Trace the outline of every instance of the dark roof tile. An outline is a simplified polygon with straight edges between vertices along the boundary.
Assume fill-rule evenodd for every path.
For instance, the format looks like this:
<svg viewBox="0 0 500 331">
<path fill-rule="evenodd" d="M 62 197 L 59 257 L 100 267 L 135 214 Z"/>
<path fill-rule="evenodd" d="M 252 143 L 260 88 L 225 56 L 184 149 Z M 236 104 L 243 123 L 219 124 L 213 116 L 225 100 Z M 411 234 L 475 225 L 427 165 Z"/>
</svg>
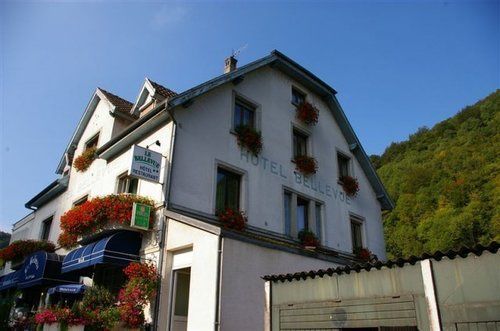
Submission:
<svg viewBox="0 0 500 331">
<path fill-rule="evenodd" d="M 101 88 L 98 88 L 106 97 L 116 108 L 116 110 L 125 113 L 129 113 L 132 108 L 133 104 L 130 102 L 120 97 L 105 90 Z"/>
<path fill-rule="evenodd" d="M 165 98 L 169 98 L 173 97 L 177 95 L 177 93 L 149 79 L 150 82 L 153 86 L 156 92 Z"/>
<path fill-rule="evenodd" d="M 411 256 L 407 259 L 399 258 L 395 260 L 389 260 L 385 262 L 378 261 L 371 263 L 349 265 L 342 267 L 338 267 L 335 269 L 329 268 L 325 270 L 316 270 L 297 272 L 293 274 L 266 275 L 261 278 L 267 281 L 271 281 L 275 282 L 279 280 L 283 282 L 286 280 L 290 281 L 304 279 L 309 278 L 307 277 L 314 278 L 317 274 L 321 277 L 325 274 L 332 276 L 334 272 L 339 275 L 343 273 L 348 274 L 352 271 L 359 272 L 362 270 L 370 271 L 372 269 L 380 270 L 383 266 L 390 268 L 394 266 L 403 267 L 408 263 L 413 265 L 418 261 L 429 259 L 433 259 L 439 261 L 444 257 L 451 259 L 453 259 L 459 256 L 463 258 L 467 257 L 471 253 L 479 257 L 485 250 L 491 253 L 496 253 L 500 247 L 500 243 L 493 241 L 487 246 L 478 245 L 471 248 L 463 247 L 458 250 L 451 250 L 444 253 L 437 251 L 431 254 L 427 253 L 422 254 L 420 257 Z"/>
</svg>

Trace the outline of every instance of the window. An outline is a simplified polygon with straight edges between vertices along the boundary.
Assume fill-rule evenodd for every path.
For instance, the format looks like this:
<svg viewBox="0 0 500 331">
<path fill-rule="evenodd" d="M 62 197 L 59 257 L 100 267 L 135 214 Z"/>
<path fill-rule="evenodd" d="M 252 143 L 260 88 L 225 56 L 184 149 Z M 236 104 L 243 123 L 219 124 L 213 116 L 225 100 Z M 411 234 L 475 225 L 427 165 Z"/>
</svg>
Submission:
<svg viewBox="0 0 500 331">
<path fill-rule="evenodd" d="M 307 229 L 315 233 L 318 238 L 320 239 L 322 218 L 322 204 L 311 200 L 288 191 L 284 191 L 283 199 L 284 197 L 284 221 L 285 233 L 287 236 L 296 237 L 301 230 Z M 314 215 L 312 215 L 310 207 L 314 213 Z"/>
<path fill-rule="evenodd" d="M 362 234 L 362 224 L 359 220 L 351 218 L 351 235 L 353 252 L 358 252 L 362 247 L 363 249 Z"/>
<path fill-rule="evenodd" d="M 139 180 L 136 178 L 131 177 L 124 173 L 118 177 L 117 188 L 117 193 L 122 193 L 137 194 Z"/>
<path fill-rule="evenodd" d="M 309 201 L 300 197 L 297 197 L 296 217 L 297 223 L 297 232 L 301 232 L 300 231 L 305 229 L 309 229 L 309 224 L 308 209 Z"/>
<path fill-rule="evenodd" d="M 300 156 L 306 156 L 307 154 L 307 139 L 308 139 L 307 135 L 303 134 L 304 133 L 297 131 L 299 130 L 293 130 L 293 156 L 294 158 Z"/>
<path fill-rule="evenodd" d="M 240 203 L 239 205 L 240 198 L 240 187 L 241 175 L 232 172 L 218 167 L 217 174 L 216 201 L 216 210 L 222 210 L 226 208 L 231 208 L 235 210 L 240 210 Z"/>
<path fill-rule="evenodd" d="M 85 146 L 85 150 L 95 147 L 97 147 L 99 138 L 99 134 L 97 134 L 94 136 L 86 142 Z"/>
<path fill-rule="evenodd" d="M 81 205 L 87 201 L 88 199 L 88 195 L 85 195 L 85 196 L 77 200 L 73 203 L 73 207 L 75 207 Z"/>
<path fill-rule="evenodd" d="M 349 176 L 350 175 L 349 166 L 350 162 L 350 158 L 340 153 L 337 153 L 338 167 L 338 173 L 339 179 L 345 176 Z"/>
<path fill-rule="evenodd" d="M 255 107 L 250 104 L 249 103 L 237 98 L 235 102 L 234 111 L 234 128 L 244 125 L 245 126 L 249 126 L 255 129 Z"/>
<path fill-rule="evenodd" d="M 50 217 L 42 222 L 41 240 L 48 240 L 49 238 L 53 217 Z"/>
<path fill-rule="evenodd" d="M 293 105 L 297 106 L 305 101 L 306 95 L 295 88 L 292 88 L 292 99 L 291 101 Z"/>
<path fill-rule="evenodd" d="M 173 270 L 173 282 L 172 305 L 171 315 L 170 317 L 171 325 L 170 330 L 187 330 L 187 321 L 189 310 L 190 279 L 190 274 L 191 268 L 190 267 L 186 268 Z"/>
</svg>

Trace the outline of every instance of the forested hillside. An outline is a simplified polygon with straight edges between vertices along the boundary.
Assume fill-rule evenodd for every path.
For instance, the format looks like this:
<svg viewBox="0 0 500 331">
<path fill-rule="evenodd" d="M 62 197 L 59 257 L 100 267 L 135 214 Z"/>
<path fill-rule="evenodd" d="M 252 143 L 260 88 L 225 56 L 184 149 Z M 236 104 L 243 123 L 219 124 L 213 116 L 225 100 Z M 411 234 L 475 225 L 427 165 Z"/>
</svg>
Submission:
<svg viewBox="0 0 500 331">
<path fill-rule="evenodd" d="M 405 257 L 437 250 L 446 250 L 463 246 L 471 246 L 478 243 L 486 244 L 493 240 L 500 241 L 500 90 L 499 90 L 472 106 L 468 106 L 453 117 L 437 124 L 432 129 L 421 128 L 406 141 L 398 143 L 392 143 L 381 156 L 372 156 L 372 160 L 390 195 L 396 204 L 396 208 L 384 216 L 385 236 L 389 257 Z"/>
</svg>

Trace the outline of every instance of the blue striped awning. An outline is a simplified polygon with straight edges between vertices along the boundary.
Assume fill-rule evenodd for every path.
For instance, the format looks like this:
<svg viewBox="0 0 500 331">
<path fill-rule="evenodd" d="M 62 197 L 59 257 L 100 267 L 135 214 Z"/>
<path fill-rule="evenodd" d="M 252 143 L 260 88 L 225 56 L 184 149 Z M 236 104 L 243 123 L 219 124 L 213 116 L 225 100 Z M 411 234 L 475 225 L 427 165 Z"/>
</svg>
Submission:
<svg viewBox="0 0 500 331">
<path fill-rule="evenodd" d="M 140 233 L 131 231 L 120 231 L 109 236 L 71 251 L 64 259 L 62 263 L 62 273 L 83 269 L 99 264 L 106 264 L 122 266 L 127 266 L 130 262 L 139 260 L 139 251 L 141 247 L 142 237 Z"/>
<path fill-rule="evenodd" d="M 44 286 L 65 283 L 78 283 L 78 277 L 75 275 L 61 275 L 61 264 L 63 257 L 54 253 L 48 253 L 44 251 L 39 251 L 27 257 L 26 257 L 22 267 L 18 272 L 20 273 L 18 278 L 17 287 L 21 289 L 36 286 Z"/>
<path fill-rule="evenodd" d="M 17 286 L 17 283 L 19 279 L 20 274 L 19 270 L 7 274 L 0 277 L 0 291 L 6 290 Z"/>
</svg>

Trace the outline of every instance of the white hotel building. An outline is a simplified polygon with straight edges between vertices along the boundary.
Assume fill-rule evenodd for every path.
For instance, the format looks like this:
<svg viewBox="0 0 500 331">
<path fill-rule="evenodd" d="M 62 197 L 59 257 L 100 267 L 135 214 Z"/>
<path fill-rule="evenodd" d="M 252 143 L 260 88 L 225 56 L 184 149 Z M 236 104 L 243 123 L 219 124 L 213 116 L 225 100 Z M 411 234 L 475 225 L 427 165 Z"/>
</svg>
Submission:
<svg viewBox="0 0 500 331">
<path fill-rule="evenodd" d="M 13 225 L 12 241 L 23 239 L 46 239 L 57 244 L 60 216 L 75 205 L 90 198 L 116 193 L 132 193 L 152 198 L 157 205 L 153 229 L 138 234 L 140 245 L 135 253 L 142 259 L 155 261 L 161 273 L 161 287 L 149 319 L 159 330 L 259 330 L 265 329 L 266 296 L 262 276 L 350 264 L 356 259 L 352 248 L 365 246 L 381 259 L 385 257 L 381 211 L 391 209 L 393 205 L 336 98 L 336 91 L 313 74 L 278 51 L 237 69 L 233 57 L 226 60 L 225 74 L 178 94 L 146 78 L 134 104 L 99 88 L 95 90 L 57 167 L 58 178 L 25 204 L 34 211 Z M 127 177 L 133 144 L 146 147 L 163 155 L 160 183 Z M 262 152 L 257 157 L 238 146 L 234 130 L 244 113 L 249 123 L 262 133 Z M 243 232 L 224 228 L 216 217 L 217 201 L 229 201 L 247 215 L 248 223 Z M 316 175 L 307 177 L 294 170 L 293 155 L 300 148 L 317 160 L 318 168 Z M 304 98 L 319 110 L 319 122 L 313 126 L 302 124 L 295 116 L 296 101 Z M 97 146 L 97 158 L 85 172 L 76 172 L 71 161 L 90 146 Z M 296 235 L 304 226 L 314 232 L 321 242 L 317 250 L 303 249 Z M 347 174 L 358 179 L 360 192 L 354 198 L 345 195 L 338 174 Z M 102 263 L 97 283 L 114 284 L 113 267 Z M 80 245 L 86 245 L 103 237 L 97 235 L 84 238 Z M 72 253 L 60 248 L 55 252 L 62 256 Z M 115 231 L 126 232 L 131 229 L 124 227 Z"/>
</svg>

